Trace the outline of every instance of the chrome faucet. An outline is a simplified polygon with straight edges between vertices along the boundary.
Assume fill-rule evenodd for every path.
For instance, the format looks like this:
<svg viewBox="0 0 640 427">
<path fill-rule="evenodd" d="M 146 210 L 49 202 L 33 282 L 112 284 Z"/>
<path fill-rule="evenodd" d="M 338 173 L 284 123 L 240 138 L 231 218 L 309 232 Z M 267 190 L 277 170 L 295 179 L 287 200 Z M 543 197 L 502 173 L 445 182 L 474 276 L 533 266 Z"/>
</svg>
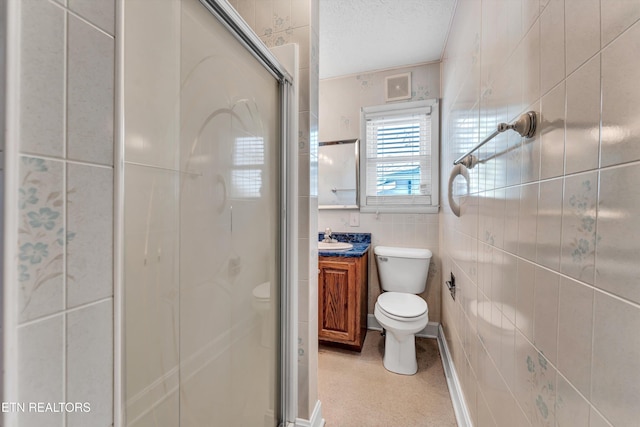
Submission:
<svg viewBox="0 0 640 427">
<path fill-rule="evenodd" d="M 324 235 L 322 242 L 326 242 L 329 243 L 334 242 L 337 240 L 331 238 L 332 234 L 331 228 L 327 227 L 325 230 Z"/>
</svg>

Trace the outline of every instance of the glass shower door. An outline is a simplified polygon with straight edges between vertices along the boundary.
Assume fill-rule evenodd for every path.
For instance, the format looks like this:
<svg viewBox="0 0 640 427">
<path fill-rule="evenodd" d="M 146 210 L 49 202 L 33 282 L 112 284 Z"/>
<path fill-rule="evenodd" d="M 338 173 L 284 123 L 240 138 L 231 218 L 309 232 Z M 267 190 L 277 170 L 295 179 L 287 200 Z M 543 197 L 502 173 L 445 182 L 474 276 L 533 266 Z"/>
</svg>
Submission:
<svg viewBox="0 0 640 427">
<path fill-rule="evenodd" d="M 249 426 L 276 425 L 276 376 L 279 348 L 277 321 L 279 294 L 279 92 L 277 82 L 209 13 L 202 13 L 202 6 L 195 1 L 185 3 L 182 11 L 181 104 L 181 158 L 183 171 L 180 198 L 180 289 L 181 427 L 227 425 Z"/>
<path fill-rule="evenodd" d="M 278 426 L 281 416 L 280 388 L 281 178 L 281 90 L 279 82 L 198 0 L 164 1 L 134 0 L 125 3 L 125 128 L 125 270 L 124 274 L 125 348 L 125 425 L 139 427 Z M 148 29 L 155 26 L 156 36 Z"/>
</svg>

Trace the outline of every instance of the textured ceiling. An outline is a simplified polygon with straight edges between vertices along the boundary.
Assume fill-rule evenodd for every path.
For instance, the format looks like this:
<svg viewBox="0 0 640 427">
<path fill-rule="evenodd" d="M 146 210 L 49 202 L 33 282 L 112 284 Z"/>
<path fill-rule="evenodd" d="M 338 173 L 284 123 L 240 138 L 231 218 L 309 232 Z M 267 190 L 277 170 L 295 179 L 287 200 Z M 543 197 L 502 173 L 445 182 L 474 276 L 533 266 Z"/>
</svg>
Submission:
<svg viewBox="0 0 640 427">
<path fill-rule="evenodd" d="M 449 29 L 454 8 L 455 0 L 319 0 L 320 14 L 320 79 L 425 62 L 440 60 Z"/>
</svg>

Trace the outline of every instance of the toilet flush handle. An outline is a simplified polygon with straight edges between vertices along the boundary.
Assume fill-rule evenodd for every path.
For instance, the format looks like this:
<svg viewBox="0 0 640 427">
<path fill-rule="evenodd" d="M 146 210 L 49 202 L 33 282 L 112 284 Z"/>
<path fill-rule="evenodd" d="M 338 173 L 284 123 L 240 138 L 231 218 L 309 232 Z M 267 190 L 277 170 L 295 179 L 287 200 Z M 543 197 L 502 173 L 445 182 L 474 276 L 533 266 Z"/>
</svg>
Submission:
<svg viewBox="0 0 640 427">
<path fill-rule="evenodd" d="M 388 260 L 388 258 L 386 257 L 379 256 L 378 259 L 378 261 L 383 262 L 387 262 Z"/>
</svg>

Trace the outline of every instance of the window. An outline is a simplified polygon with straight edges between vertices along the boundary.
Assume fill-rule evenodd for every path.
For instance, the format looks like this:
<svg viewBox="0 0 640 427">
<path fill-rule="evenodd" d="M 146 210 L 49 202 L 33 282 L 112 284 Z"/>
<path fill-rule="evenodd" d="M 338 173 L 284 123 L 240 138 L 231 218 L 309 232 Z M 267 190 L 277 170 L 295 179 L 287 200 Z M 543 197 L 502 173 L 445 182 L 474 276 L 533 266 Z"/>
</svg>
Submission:
<svg viewBox="0 0 640 427">
<path fill-rule="evenodd" d="M 439 141 L 438 126 L 438 100 L 429 100 L 363 108 L 361 124 L 362 138 L 364 142 L 361 146 L 361 210 L 367 212 L 438 212 L 438 145 Z"/>
<path fill-rule="evenodd" d="M 262 177 L 264 162 L 264 140 L 260 137 L 240 137 L 235 139 L 233 153 L 233 168 L 231 176 L 232 186 L 232 197 L 237 198 L 261 198 Z"/>
</svg>

